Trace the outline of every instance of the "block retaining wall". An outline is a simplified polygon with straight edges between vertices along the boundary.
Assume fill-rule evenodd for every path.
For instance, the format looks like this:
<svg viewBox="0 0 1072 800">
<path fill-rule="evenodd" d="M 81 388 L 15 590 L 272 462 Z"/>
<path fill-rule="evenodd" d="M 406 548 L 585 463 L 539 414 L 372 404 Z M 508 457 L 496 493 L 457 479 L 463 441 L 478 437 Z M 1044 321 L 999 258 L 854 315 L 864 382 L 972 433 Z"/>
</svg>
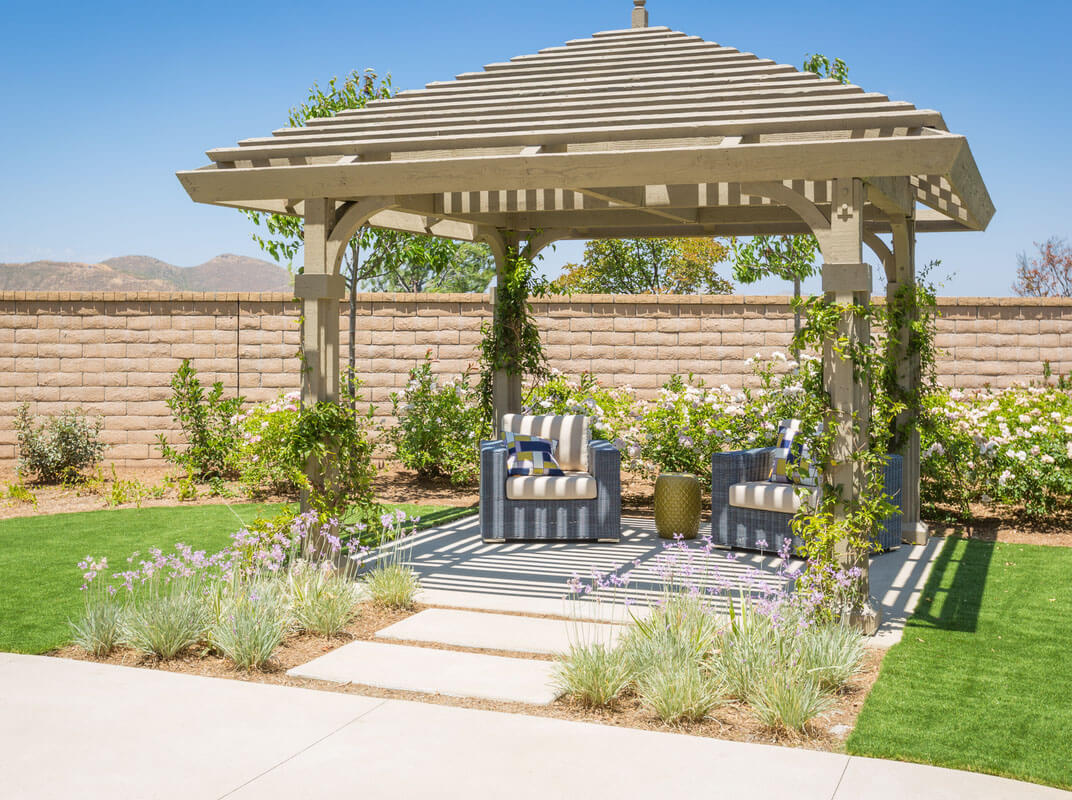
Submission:
<svg viewBox="0 0 1072 800">
<path fill-rule="evenodd" d="M 14 410 L 27 401 L 35 414 L 52 414 L 75 405 L 103 418 L 107 459 L 123 466 L 160 465 L 155 444 L 157 433 L 174 434 L 166 404 L 171 376 L 184 358 L 190 358 L 204 381 L 222 381 L 227 391 L 258 401 L 298 387 L 298 304 L 285 294 L 23 293 L 0 293 L 0 466 L 13 467 L 15 455 Z M 739 386 L 752 377 L 744 362 L 751 354 L 786 350 L 794 323 L 786 297 L 686 296 L 676 297 L 575 295 L 536 303 L 535 310 L 551 365 L 567 373 L 592 372 L 611 385 L 628 385 L 649 396 L 673 374 L 693 373 L 715 383 Z M 943 350 L 938 369 L 943 384 L 960 387 L 1003 386 L 1040 377 L 1043 360 L 1062 373 L 1072 372 L 1072 299 L 942 298 L 937 344 Z M 492 314 L 488 296 L 467 294 L 364 294 L 358 300 L 356 368 L 380 414 L 390 415 L 390 394 L 405 384 L 408 370 L 430 351 L 441 374 L 458 374 L 475 360 L 481 325 Z M 348 344 L 347 303 L 340 304 L 343 365 Z"/>
</svg>

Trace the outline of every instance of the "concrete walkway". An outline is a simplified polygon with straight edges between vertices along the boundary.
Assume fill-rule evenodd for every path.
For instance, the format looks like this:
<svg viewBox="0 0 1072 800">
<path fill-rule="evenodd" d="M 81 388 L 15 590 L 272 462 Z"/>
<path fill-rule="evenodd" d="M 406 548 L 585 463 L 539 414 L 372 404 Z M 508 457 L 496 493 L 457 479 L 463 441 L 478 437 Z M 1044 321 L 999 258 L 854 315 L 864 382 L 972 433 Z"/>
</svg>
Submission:
<svg viewBox="0 0 1072 800">
<path fill-rule="evenodd" d="M 970 773 L 832 754 L 598 725 L 191 676 L 42 657 L 0 654 L 0 798 L 11 800 L 79 797 L 84 800 L 242 798 L 293 800 L 297 798 L 557 798 L 569 796 L 640 798 L 685 796 L 801 800 L 1003 799 L 1072 798 L 1058 790 Z"/>
</svg>

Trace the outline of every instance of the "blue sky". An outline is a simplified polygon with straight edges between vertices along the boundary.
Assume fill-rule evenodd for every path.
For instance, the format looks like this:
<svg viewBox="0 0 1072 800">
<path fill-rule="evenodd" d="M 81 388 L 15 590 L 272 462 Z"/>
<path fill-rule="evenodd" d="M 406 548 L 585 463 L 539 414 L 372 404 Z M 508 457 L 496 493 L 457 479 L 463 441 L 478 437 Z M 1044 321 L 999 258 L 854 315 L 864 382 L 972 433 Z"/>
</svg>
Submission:
<svg viewBox="0 0 1072 800">
<path fill-rule="evenodd" d="M 121 254 L 147 254 L 181 265 L 194 265 L 224 251 L 261 256 L 239 212 L 190 202 L 173 172 L 205 164 L 204 150 L 278 128 L 312 83 L 368 66 L 392 74 L 396 88 L 412 88 L 605 29 L 628 27 L 632 0 L 548 0 L 524 3 L 459 0 L 330 3 L 120 2 L 38 4 L 8 1 L 0 34 L 0 109 L 0 179 L 6 208 L 0 219 L 0 263 L 41 259 L 95 261 Z M 847 60 L 854 84 L 942 112 L 951 130 L 967 136 L 998 210 L 987 232 L 920 236 L 919 261 L 942 259 L 943 295 L 1010 295 L 1017 253 L 1050 236 L 1072 236 L 1072 154 L 1067 142 L 1072 126 L 1071 58 L 1067 44 L 1072 12 L 1067 2 L 911 1 L 888 3 L 713 2 L 709 0 L 648 0 L 652 22 L 798 66 L 807 52 L 820 52 Z M 565 244 L 547 258 L 548 268 L 580 256 L 580 244 Z M 773 282 L 746 288 L 749 293 L 784 292 L 784 284 Z"/>
</svg>

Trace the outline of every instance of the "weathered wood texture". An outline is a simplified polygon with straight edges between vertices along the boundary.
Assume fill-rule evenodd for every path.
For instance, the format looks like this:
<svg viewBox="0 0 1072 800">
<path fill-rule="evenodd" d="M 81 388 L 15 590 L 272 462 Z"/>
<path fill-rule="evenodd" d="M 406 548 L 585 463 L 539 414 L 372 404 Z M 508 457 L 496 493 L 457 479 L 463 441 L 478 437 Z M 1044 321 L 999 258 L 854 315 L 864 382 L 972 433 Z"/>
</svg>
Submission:
<svg viewBox="0 0 1072 800">
<path fill-rule="evenodd" d="M 205 381 L 221 380 L 227 389 L 260 401 L 301 386 L 297 358 L 299 305 L 286 295 L 242 294 L 118 294 L 0 293 L 0 465 L 14 467 L 15 441 L 12 420 L 18 403 L 29 402 L 33 411 L 47 415 L 77 405 L 104 417 L 108 459 L 131 466 L 157 463 L 155 433 L 172 430 L 165 402 L 171 377 L 183 358 L 190 358 Z M 692 372 L 711 383 L 741 386 L 749 380 L 747 356 L 787 349 L 794 321 L 786 298 L 691 297 L 594 297 L 577 295 L 537 304 L 536 312 L 552 366 L 570 374 L 590 370 L 613 385 L 629 385 L 650 398 L 672 374 Z M 1072 372 L 1072 300 L 961 298 L 942 300 L 937 343 L 944 351 L 938 366 L 943 383 L 958 387 L 999 386 L 1040 378 L 1042 361 L 1049 360 L 1055 372 Z M 491 306 L 486 295 L 362 295 L 358 305 L 357 370 L 382 415 L 390 414 L 389 394 L 405 385 L 407 371 L 431 350 L 439 373 L 456 375 L 475 362 L 480 323 L 490 318 Z M 340 358 L 346 359 L 348 335 L 343 324 Z"/>
</svg>

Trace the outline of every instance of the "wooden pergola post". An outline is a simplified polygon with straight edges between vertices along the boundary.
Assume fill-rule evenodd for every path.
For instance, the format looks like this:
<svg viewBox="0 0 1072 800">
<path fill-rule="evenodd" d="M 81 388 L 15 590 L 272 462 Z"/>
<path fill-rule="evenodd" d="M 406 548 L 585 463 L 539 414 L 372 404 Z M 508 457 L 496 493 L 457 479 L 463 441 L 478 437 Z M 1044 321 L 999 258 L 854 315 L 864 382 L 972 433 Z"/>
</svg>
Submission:
<svg viewBox="0 0 1072 800">
<path fill-rule="evenodd" d="M 336 402 L 339 396 L 339 304 L 345 293 L 345 282 L 330 262 L 329 241 L 334 221 L 335 202 L 329 199 L 318 198 L 305 201 L 304 246 L 304 272 L 295 277 L 295 295 L 302 301 L 302 403 L 307 406 L 325 401 Z"/>
<path fill-rule="evenodd" d="M 837 334 L 849 347 L 870 341 L 870 324 L 866 315 L 855 313 L 855 309 L 866 309 L 870 302 L 872 287 L 871 267 L 862 261 L 864 202 L 864 184 L 859 178 L 836 178 L 833 183 L 830 229 L 822 239 L 824 263 L 822 270 L 823 291 L 828 300 L 850 308 L 842 313 Z M 830 398 L 832 417 L 827 422 L 835 432 L 831 455 L 833 463 L 827 468 L 826 479 L 840 490 L 842 498 L 834 514 L 842 518 L 847 511 L 847 501 L 858 496 L 866 485 L 866 467 L 855 459 L 854 455 L 869 448 L 870 394 L 866 382 L 857 379 L 853 362 L 828 339 L 823 348 L 824 384 Z M 843 568 L 857 567 L 861 570 L 860 587 L 869 592 L 868 553 L 854 552 L 845 541 L 838 543 L 840 561 Z M 880 621 L 878 610 L 867 600 L 854 622 L 867 633 L 874 633 Z"/>
<path fill-rule="evenodd" d="M 897 365 L 896 379 L 905 396 L 909 399 L 909 405 L 896 421 L 897 432 L 907 432 L 901 447 L 903 469 L 902 508 L 902 541 L 912 544 L 927 544 L 929 529 L 920 518 L 920 435 L 917 422 L 920 411 L 918 404 L 918 394 L 921 378 L 920 355 L 910 347 L 911 326 L 918 320 L 918 309 L 914 301 L 908 304 L 908 314 L 899 330 L 892 332 L 897 341 L 894 355 Z M 915 215 L 905 216 L 891 217 L 893 275 L 887 286 L 887 302 L 892 303 L 901 287 L 907 287 L 914 292 L 916 283 L 915 264 Z"/>
<path fill-rule="evenodd" d="M 493 403 L 493 436 L 500 439 L 502 432 L 502 418 L 504 414 L 520 412 L 522 403 L 522 376 L 500 368 L 494 372 L 492 385 Z M 494 324 L 499 325 L 501 318 L 500 287 L 505 283 L 510 266 L 510 260 L 519 257 L 520 238 L 517 233 L 510 231 L 496 231 L 486 237 L 493 254 L 496 265 L 496 286 L 492 293 Z"/>
</svg>

